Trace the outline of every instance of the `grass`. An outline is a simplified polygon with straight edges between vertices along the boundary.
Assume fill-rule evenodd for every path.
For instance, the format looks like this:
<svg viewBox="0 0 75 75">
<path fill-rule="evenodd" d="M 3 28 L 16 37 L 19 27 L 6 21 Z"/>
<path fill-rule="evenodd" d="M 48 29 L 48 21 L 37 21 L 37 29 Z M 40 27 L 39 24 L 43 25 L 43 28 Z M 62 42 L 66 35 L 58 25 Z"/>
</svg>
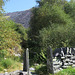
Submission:
<svg viewBox="0 0 75 75">
<path fill-rule="evenodd" d="M 0 64 L 0 73 L 4 73 L 5 71 L 10 72 L 17 70 L 22 70 L 23 68 L 23 64 L 22 66 L 21 62 L 14 60 L 10 58 L 6 58 L 8 59 L 1 59 Z"/>
<path fill-rule="evenodd" d="M 65 69 L 55 74 L 56 75 L 75 75 L 75 68 L 69 68 Z"/>
<path fill-rule="evenodd" d="M 47 73 L 47 69 L 46 65 L 40 64 L 36 66 L 32 65 L 34 66 L 31 66 L 35 68 L 35 72 L 39 75 L 49 75 Z M 69 67 L 70 68 L 64 69 L 61 71 L 53 75 L 75 75 L 75 68 Z M 51 75 L 51 74 L 50 73 L 50 75 Z"/>
</svg>

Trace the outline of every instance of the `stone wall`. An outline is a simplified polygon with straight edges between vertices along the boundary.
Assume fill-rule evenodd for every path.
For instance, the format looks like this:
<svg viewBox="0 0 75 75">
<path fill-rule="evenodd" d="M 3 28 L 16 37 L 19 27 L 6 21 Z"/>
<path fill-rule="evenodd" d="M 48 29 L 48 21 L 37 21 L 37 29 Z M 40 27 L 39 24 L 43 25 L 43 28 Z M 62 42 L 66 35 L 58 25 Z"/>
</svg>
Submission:
<svg viewBox="0 0 75 75">
<path fill-rule="evenodd" d="M 71 66 L 74 67 L 75 67 L 75 54 L 73 52 L 72 54 L 72 49 L 71 48 L 67 48 L 66 52 L 67 50 L 66 55 L 64 52 L 62 48 L 61 49 L 61 53 L 60 54 L 58 53 L 57 52 L 56 57 L 53 58 L 53 65 L 54 73 L 56 73 Z"/>
</svg>

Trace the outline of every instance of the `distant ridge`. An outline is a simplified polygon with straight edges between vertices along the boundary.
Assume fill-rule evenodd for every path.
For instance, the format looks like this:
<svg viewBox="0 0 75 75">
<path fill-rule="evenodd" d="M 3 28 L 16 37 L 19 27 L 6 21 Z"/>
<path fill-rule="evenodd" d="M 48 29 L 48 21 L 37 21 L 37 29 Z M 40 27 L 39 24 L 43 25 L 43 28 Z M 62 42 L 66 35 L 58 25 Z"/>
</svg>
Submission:
<svg viewBox="0 0 75 75">
<path fill-rule="evenodd" d="M 16 23 L 20 23 L 21 24 L 26 28 L 28 28 L 30 26 L 29 23 L 31 16 L 32 13 L 30 8 L 29 10 L 23 11 L 11 12 L 13 13 L 7 13 L 6 16 L 10 16 L 11 20 L 15 21 Z"/>
</svg>

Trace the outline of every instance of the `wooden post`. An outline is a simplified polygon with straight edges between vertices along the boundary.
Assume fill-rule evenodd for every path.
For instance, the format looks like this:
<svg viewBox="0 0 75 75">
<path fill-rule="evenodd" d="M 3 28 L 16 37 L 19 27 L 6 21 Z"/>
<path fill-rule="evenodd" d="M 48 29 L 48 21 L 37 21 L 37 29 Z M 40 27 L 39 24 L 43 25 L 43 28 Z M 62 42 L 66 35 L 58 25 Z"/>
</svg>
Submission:
<svg viewBox="0 0 75 75">
<path fill-rule="evenodd" d="M 53 58 L 52 49 L 49 47 L 47 51 L 47 69 L 48 75 L 49 73 L 53 75 L 54 75 L 53 64 Z"/>
<path fill-rule="evenodd" d="M 29 75 L 29 49 L 27 48 L 24 53 L 23 61 L 24 61 L 23 67 L 23 71 L 26 71 L 28 74 Z"/>
</svg>

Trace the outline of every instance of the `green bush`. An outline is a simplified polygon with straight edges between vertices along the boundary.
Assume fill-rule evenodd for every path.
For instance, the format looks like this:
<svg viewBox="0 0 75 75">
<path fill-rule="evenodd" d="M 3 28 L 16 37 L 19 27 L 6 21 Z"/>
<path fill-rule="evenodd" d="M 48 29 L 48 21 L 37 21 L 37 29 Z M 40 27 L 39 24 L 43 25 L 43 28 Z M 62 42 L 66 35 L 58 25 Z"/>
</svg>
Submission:
<svg viewBox="0 0 75 75">
<path fill-rule="evenodd" d="M 19 62 L 23 62 L 23 60 L 21 56 L 20 57 L 16 56 L 12 56 L 11 58 L 16 61 Z"/>
<path fill-rule="evenodd" d="M 5 59 L 1 61 L 1 65 L 5 68 L 7 68 L 11 67 L 14 63 L 14 61 L 8 58 L 6 59 Z"/>
<path fill-rule="evenodd" d="M 35 70 L 36 68 L 36 73 L 40 75 L 47 75 L 47 67 L 42 65 L 40 65 L 36 66 Z"/>
<path fill-rule="evenodd" d="M 3 71 L 3 67 L 0 67 L 0 71 Z"/>
<path fill-rule="evenodd" d="M 0 58 L 3 58 L 7 56 L 8 54 L 7 50 L 0 50 Z"/>
</svg>

